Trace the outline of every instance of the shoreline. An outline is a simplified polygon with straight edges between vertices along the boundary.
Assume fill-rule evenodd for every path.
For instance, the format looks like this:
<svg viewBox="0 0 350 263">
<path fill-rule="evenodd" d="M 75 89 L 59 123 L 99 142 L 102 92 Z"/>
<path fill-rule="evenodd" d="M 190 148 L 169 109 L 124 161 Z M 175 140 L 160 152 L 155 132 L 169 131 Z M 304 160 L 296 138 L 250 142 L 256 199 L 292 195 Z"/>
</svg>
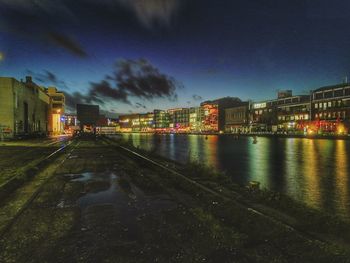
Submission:
<svg viewBox="0 0 350 263">
<path fill-rule="evenodd" d="M 281 138 L 295 138 L 316 139 L 321 139 L 342 140 L 350 140 L 350 134 L 348 135 L 316 135 L 318 134 L 313 135 L 293 134 L 280 134 L 258 133 L 253 133 L 245 134 L 247 133 L 242 134 L 234 133 L 179 133 L 166 133 L 146 132 L 118 132 L 114 134 L 104 134 L 107 135 L 113 135 L 134 134 L 145 134 L 166 135 L 193 135 L 210 136 L 214 135 L 221 136 L 227 136 L 250 137 L 255 136 L 260 137 Z"/>
</svg>

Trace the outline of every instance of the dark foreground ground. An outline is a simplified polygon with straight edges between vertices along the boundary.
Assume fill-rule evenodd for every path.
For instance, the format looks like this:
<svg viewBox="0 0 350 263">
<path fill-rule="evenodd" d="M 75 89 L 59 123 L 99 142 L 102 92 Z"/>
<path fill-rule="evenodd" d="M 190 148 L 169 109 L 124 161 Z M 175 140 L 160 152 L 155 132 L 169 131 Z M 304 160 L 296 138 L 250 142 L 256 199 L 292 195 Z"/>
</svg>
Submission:
<svg viewBox="0 0 350 263">
<path fill-rule="evenodd" d="M 317 239 L 296 231 L 253 212 L 235 203 L 192 187 L 161 169 L 153 168 L 134 158 L 117 148 L 118 143 L 103 139 L 77 139 L 59 156 L 55 160 L 36 176 L 20 187 L 0 203 L 0 262 L 350 262 L 346 246 L 340 246 L 336 243 L 323 243 Z M 0 148 L 0 154 L 6 156 L 6 148 Z"/>
</svg>

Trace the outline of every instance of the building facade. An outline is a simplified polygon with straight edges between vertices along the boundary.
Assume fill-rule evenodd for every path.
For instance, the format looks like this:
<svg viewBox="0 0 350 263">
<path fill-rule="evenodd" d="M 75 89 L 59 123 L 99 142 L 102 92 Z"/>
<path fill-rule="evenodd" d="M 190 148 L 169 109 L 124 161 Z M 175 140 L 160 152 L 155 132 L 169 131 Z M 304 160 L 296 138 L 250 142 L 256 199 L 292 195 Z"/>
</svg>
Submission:
<svg viewBox="0 0 350 263">
<path fill-rule="evenodd" d="M 321 133 L 325 132 L 336 133 L 347 133 L 349 130 L 350 106 L 350 83 L 344 83 L 344 84 L 322 87 L 313 91 L 312 94 L 312 119 L 314 120 L 312 129 L 316 132 Z"/>
<path fill-rule="evenodd" d="M 32 81 L 31 77 L 26 77 L 25 82 L 16 80 L 17 79 L 6 77 L 0 77 L 0 123 L 1 135 L 12 139 L 14 136 L 29 135 L 46 135 L 48 131 L 48 110 L 50 101 L 49 97 L 46 93 L 44 88 L 37 85 Z"/>
<path fill-rule="evenodd" d="M 278 131 L 297 132 L 306 132 L 308 126 L 311 119 L 311 103 L 309 95 L 300 95 L 296 96 L 293 96 L 277 99 L 277 113 L 278 127 Z"/>
<path fill-rule="evenodd" d="M 48 87 L 46 91 L 48 96 L 49 96 L 50 100 L 48 119 L 48 129 L 50 134 L 54 135 L 58 135 L 63 133 L 64 131 L 65 122 L 65 118 L 63 117 L 65 112 L 65 97 L 63 92 L 59 92 L 56 87 Z"/>
<path fill-rule="evenodd" d="M 191 107 L 189 110 L 189 123 L 190 131 L 193 132 L 201 132 L 202 130 L 202 115 L 203 115 L 201 107 Z"/>
<path fill-rule="evenodd" d="M 190 127 L 189 122 L 190 122 L 189 115 L 189 108 L 176 108 L 174 109 L 170 109 L 167 111 L 169 115 L 169 130 L 172 132 L 188 132 L 190 131 Z"/>
<path fill-rule="evenodd" d="M 167 111 L 163 110 L 156 109 L 155 111 L 154 109 L 154 127 L 156 132 L 165 132 L 168 130 L 169 126 L 169 114 Z"/>
<path fill-rule="evenodd" d="M 154 114 L 153 112 L 151 113 L 137 114 L 133 114 L 123 115 L 119 116 L 119 120 L 120 130 L 122 132 L 152 132 L 155 130 L 154 119 Z"/>
<path fill-rule="evenodd" d="M 241 106 L 238 106 L 230 108 L 225 109 L 225 132 L 234 133 L 244 133 L 249 132 L 249 102 L 243 102 Z"/>
<path fill-rule="evenodd" d="M 202 122 L 202 131 L 205 132 L 218 132 L 219 130 L 219 113 L 218 104 L 216 103 L 211 103 L 208 102 L 201 104 L 202 112 L 202 118 L 201 116 Z"/>
<path fill-rule="evenodd" d="M 266 132 L 277 131 L 277 101 L 275 100 L 268 100 L 270 101 L 255 102 L 251 104 L 249 120 L 250 128 L 250 132 Z"/>
<path fill-rule="evenodd" d="M 219 131 L 223 132 L 225 129 L 225 109 L 237 106 L 239 106 L 242 102 L 239 98 L 235 97 L 223 97 L 225 98 L 220 98 L 215 100 L 207 101 L 201 103 L 201 107 L 203 107 L 203 111 L 207 111 L 210 107 L 214 112 L 216 108 L 217 110 L 217 129 L 215 126 L 215 129 L 213 124 L 212 128 L 214 129 L 210 131 Z M 209 127 L 210 129 L 210 125 L 204 124 L 205 128 L 204 128 L 207 132 Z M 207 123 L 206 117 L 204 121 L 205 122 Z"/>
</svg>

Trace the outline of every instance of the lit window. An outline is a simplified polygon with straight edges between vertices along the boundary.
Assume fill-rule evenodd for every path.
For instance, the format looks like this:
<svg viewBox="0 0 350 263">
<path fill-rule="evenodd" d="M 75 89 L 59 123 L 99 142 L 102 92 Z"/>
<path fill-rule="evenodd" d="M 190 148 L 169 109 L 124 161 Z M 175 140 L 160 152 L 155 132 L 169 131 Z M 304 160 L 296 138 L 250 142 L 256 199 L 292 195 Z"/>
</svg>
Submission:
<svg viewBox="0 0 350 263">
<path fill-rule="evenodd" d="M 328 108 L 327 107 L 327 105 L 326 101 L 323 105 L 324 109 Z"/>
<path fill-rule="evenodd" d="M 323 106 L 323 104 L 321 103 L 319 103 L 319 108 L 322 108 Z"/>
<path fill-rule="evenodd" d="M 330 100 L 328 103 L 328 107 L 332 107 L 332 102 Z"/>
<path fill-rule="evenodd" d="M 316 110 L 318 108 L 318 104 L 317 103 L 314 105 Z"/>
</svg>

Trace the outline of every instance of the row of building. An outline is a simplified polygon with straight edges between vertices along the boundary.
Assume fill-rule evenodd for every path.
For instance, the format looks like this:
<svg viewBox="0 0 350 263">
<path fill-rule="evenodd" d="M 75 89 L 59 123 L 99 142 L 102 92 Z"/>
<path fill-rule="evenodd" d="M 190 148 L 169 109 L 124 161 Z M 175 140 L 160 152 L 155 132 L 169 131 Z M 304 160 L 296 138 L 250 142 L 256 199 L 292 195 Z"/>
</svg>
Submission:
<svg viewBox="0 0 350 263">
<path fill-rule="evenodd" d="M 234 97 L 227 97 L 211 101 L 204 101 L 199 107 L 168 109 L 170 110 L 155 110 L 149 113 L 123 115 L 119 117 L 120 132 L 181 132 L 204 133 L 216 132 L 239 133 L 265 132 L 284 133 L 336 133 L 343 134 L 347 133 L 349 129 L 350 113 L 350 83 L 322 87 L 312 91 L 306 95 L 293 95 L 291 90 L 282 91 L 278 92 L 277 98 L 258 102 L 244 101 Z"/>
<path fill-rule="evenodd" d="M 0 136 L 12 138 L 16 136 L 58 134 L 62 134 L 64 127 L 65 96 L 63 92 L 59 92 L 55 87 L 50 87 L 46 88 L 38 85 L 32 81 L 32 78 L 28 76 L 24 81 L 22 80 L 19 81 L 13 78 L 5 77 L 0 77 Z"/>
<path fill-rule="evenodd" d="M 322 87 L 312 91 L 306 95 L 293 95 L 291 90 L 282 91 L 278 93 L 277 98 L 258 102 L 244 101 L 235 97 L 229 97 L 203 102 L 197 107 L 162 110 L 157 109 L 148 113 L 121 115 L 117 121 L 110 121 L 100 115 L 94 126 L 99 127 L 114 126 L 116 131 L 127 132 L 163 132 L 196 133 L 215 133 L 219 132 L 236 133 L 268 132 L 317 133 L 347 133 L 350 125 L 350 82 L 337 85 Z M 54 87 L 45 88 L 34 83 L 31 77 L 26 77 L 25 81 L 6 77 L 0 77 L 0 136 L 11 137 L 32 134 L 44 135 L 51 134 L 60 134 L 72 128 L 77 129 L 81 128 L 75 114 L 65 114 L 65 95 Z"/>
</svg>

